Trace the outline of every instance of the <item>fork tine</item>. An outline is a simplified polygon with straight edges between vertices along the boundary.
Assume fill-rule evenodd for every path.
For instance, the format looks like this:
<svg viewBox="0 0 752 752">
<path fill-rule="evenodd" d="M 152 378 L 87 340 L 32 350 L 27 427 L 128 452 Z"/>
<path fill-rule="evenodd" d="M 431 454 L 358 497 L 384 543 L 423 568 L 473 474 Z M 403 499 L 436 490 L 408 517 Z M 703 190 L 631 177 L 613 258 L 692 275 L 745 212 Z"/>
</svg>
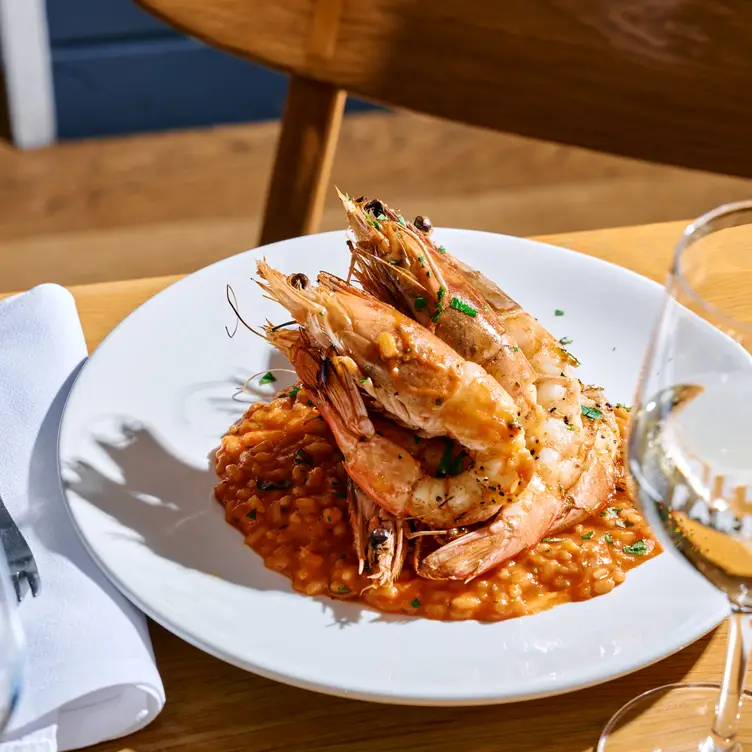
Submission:
<svg viewBox="0 0 752 752">
<path fill-rule="evenodd" d="M 26 580 L 27 580 L 33 597 L 36 597 L 39 593 L 41 589 L 41 581 L 36 571 L 27 570 L 26 575 Z"/>
<path fill-rule="evenodd" d="M 22 601 L 30 589 L 35 597 L 40 592 L 41 581 L 35 561 L 29 545 L 0 498 L 0 549 L 5 555 L 12 577 L 13 585 L 18 601 Z"/>
<path fill-rule="evenodd" d="M 18 601 L 21 602 L 25 595 L 28 584 L 23 573 L 16 572 L 11 577 L 14 588 Z"/>
</svg>

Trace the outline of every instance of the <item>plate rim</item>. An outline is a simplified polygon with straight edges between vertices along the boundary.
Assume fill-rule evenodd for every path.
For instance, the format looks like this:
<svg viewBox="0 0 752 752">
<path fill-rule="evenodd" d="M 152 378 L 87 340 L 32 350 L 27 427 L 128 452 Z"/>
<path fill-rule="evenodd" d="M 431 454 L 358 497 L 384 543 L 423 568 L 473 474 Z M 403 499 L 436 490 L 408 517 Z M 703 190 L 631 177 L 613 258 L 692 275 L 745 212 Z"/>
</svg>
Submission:
<svg viewBox="0 0 752 752">
<path fill-rule="evenodd" d="M 552 688 L 511 695 L 494 691 L 477 691 L 473 694 L 433 696 L 428 697 L 403 692 L 397 695 L 384 691 L 364 691 L 341 688 L 336 685 L 277 671 L 256 661 L 242 660 L 192 635 L 186 630 L 143 602 L 95 552 L 78 522 L 62 474 L 62 434 L 70 403 L 84 373 L 103 347 L 129 319 L 163 295 L 209 270 L 244 257 L 262 256 L 281 245 L 304 242 L 311 238 L 344 237 L 346 231 L 342 229 L 301 236 L 247 249 L 217 260 L 179 278 L 146 299 L 124 317 L 100 342 L 79 369 L 64 402 L 56 438 L 56 456 L 58 480 L 68 517 L 85 549 L 110 582 L 132 603 L 157 624 L 202 652 L 247 672 L 297 688 L 337 697 L 397 706 L 452 707 L 487 706 L 524 702 L 567 694 L 619 679 L 653 665 L 672 656 L 705 637 L 726 619 L 728 610 L 721 614 L 708 611 L 695 630 L 696 636 L 687 638 L 667 652 L 663 649 L 652 649 L 639 660 L 626 661 L 622 670 L 615 674 L 606 670 L 592 671 L 590 680 L 561 680 Z M 659 282 L 613 262 L 586 253 L 543 241 L 488 231 L 448 227 L 435 227 L 440 234 L 445 232 L 490 237 L 497 244 L 499 240 L 550 249 L 562 254 L 586 258 L 590 262 L 631 278 L 658 291 L 666 289 Z M 559 607 L 578 605 L 567 603 Z M 521 618 L 531 618 L 537 614 L 532 614 Z"/>
</svg>

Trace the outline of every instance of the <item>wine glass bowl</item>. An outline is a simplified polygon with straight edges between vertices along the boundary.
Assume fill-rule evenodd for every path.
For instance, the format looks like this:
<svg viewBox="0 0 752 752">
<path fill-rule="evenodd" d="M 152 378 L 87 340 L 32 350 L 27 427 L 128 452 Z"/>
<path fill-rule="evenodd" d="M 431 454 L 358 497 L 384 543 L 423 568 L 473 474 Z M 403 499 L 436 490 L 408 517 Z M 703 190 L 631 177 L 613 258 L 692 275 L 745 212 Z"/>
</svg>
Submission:
<svg viewBox="0 0 752 752">
<path fill-rule="evenodd" d="M 752 354 L 752 201 L 721 206 L 688 226 L 679 242 L 665 286 L 664 298 L 645 357 L 630 421 L 626 460 L 631 491 L 668 554 L 677 554 L 728 597 L 731 610 L 728 658 L 722 686 L 681 685 L 659 688 L 631 702 L 613 718 L 601 737 L 598 751 L 727 752 L 742 750 L 744 740 L 752 745 L 752 716 L 741 713 L 745 700 L 743 685 L 750 645 L 750 622 L 743 614 L 752 612 Z M 694 718 L 694 723 L 665 725 L 667 708 Z M 707 717 L 707 727 L 698 734 L 696 720 Z"/>
</svg>

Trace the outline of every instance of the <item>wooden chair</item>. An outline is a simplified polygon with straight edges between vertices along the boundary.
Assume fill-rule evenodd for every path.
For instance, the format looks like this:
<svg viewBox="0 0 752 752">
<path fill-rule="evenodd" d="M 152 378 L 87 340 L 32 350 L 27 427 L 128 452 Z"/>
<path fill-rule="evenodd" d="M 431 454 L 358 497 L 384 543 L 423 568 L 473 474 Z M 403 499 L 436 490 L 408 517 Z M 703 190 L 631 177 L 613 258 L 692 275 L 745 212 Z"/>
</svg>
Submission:
<svg viewBox="0 0 752 752">
<path fill-rule="evenodd" d="M 500 130 L 658 162 L 752 177 L 752 3 L 745 0 L 387 0 L 136 0 L 138 4 L 170 25 L 209 44 L 292 76 L 261 235 L 261 244 L 317 231 L 347 92 L 372 101 Z"/>
</svg>

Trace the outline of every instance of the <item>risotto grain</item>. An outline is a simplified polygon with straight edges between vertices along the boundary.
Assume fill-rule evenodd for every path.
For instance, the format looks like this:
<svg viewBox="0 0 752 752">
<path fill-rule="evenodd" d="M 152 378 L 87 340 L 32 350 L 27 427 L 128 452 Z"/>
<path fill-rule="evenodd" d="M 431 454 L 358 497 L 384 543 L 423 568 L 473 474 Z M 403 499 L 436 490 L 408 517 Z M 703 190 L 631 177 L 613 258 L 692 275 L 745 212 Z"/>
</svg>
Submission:
<svg viewBox="0 0 752 752">
<path fill-rule="evenodd" d="M 244 534 L 246 543 L 262 557 L 267 567 L 288 576 L 296 590 L 307 595 L 325 595 L 340 599 L 358 599 L 372 607 L 386 612 L 407 613 L 433 619 L 498 621 L 536 612 L 562 603 L 585 600 L 609 592 L 623 582 L 628 571 L 658 554 L 660 549 L 640 512 L 633 505 L 621 480 L 617 485 L 617 493 L 600 513 L 564 533 L 549 537 L 506 563 L 468 583 L 420 579 L 408 564 L 392 587 L 371 587 L 368 577 L 359 574 L 348 517 L 342 457 L 326 424 L 313 406 L 305 389 L 295 386 L 269 403 L 255 403 L 227 432 L 216 455 L 216 500 L 224 506 L 226 519 Z M 433 446 L 421 447 L 404 444 L 412 454 L 436 452 Z"/>
</svg>

